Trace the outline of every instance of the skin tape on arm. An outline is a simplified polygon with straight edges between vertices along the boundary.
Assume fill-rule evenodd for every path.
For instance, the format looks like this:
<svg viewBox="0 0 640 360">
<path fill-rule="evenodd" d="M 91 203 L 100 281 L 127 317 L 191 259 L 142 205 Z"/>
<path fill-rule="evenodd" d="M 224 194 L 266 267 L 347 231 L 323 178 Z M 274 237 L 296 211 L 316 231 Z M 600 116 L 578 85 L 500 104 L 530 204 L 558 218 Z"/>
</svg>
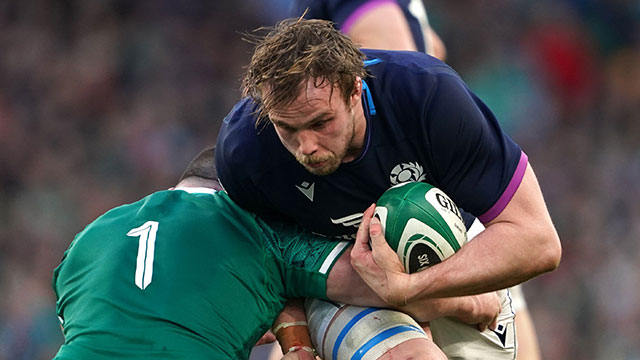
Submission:
<svg viewBox="0 0 640 360">
<path fill-rule="evenodd" d="M 403 313 L 386 309 L 376 308 L 370 308 L 326 302 L 312 298 L 306 305 L 308 318 L 310 326 L 309 330 L 318 354 L 325 360 L 348 359 L 375 359 L 397 345 L 409 340 L 427 337 L 419 324 L 409 316 Z"/>
</svg>

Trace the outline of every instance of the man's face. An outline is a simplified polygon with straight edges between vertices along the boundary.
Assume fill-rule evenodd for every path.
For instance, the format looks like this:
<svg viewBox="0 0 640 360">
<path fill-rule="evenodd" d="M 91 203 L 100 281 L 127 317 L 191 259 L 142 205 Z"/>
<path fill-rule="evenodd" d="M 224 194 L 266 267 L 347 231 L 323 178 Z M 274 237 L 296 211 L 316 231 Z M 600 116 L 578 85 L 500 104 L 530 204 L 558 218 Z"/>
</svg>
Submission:
<svg viewBox="0 0 640 360">
<path fill-rule="evenodd" d="M 347 103 L 342 96 L 338 87 L 333 88 L 326 82 L 317 87 L 313 80 L 308 81 L 306 85 L 294 102 L 282 108 L 274 109 L 268 114 L 282 143 L 308 171 L 316 175 L 326 175 L 335 171 L 341 163 L 353 160 L 360 154 L 364 140 L 366 124 L 360 98 L 361 90 L 360 79 L 357 79 L 357 86 Z"/>
</svg>

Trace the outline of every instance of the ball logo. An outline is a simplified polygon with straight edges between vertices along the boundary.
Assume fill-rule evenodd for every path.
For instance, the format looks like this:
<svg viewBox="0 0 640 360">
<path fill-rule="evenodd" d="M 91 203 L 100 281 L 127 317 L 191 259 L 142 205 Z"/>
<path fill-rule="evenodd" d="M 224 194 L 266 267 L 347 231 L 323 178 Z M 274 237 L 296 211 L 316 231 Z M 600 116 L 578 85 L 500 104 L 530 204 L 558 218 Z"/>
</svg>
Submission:
<svg viewBox="0 0 640 360">
<path fill-rule="evenodd" d="M 417 242 L 413 244 L 410 250 L 407 259 L 409 264 L 405 264 L 405 269 L 408 269 L 408 273 L 415 273 L 425 269 L 430 266 L 434 265 L 441 262 L 440 258 L 436 252 L 424 242 Z"/>
<path fill-rule="evenodd" d="M 430 264 L 428 254 L 421 254 L 417 256 L 417 257 L 419 264 L 418 264 L 420 267 L 425 266 L 429 266 Z"/>
<path fill-rule="evenodd" d="M 412 234 L 407 233 L 403 234 L 403 240 L 400 241 L 399 247 L 403 251 L 397 252 L 404 266 L 405 270 L 409 273 L 413 273 L 418 272 L 439 263 L 451 254 L 456 250 L 443 248 L 437 244 L 437 239 L 441 236 L 432 231 L 426 231 L 428 226 L 424 224 L 418 225 L 417 220 L 413 219 L 415 225 L 410 225 L 416 232 Z M 420 225 L 423 229 L 418 229 Z M 407 238 L 404 235 L 409 235 Z"/>
<path fill-rule="evenodd" d="M 441 206 L 449 211 L 462 220 L 462 217 L 460 212 L 458 208 L 452 200 L 448 197 L 442 193 L 437 192 L 435 195 L 437 201 Z"/>
<path fill-rule="evenodd" d="M 408 163 L 402 163 L 395 166 L 392 170 L 390 174 L 390 179 L 391 185 L 395 185 L 408 182 L 420 182 L 426 179 L 426 175 L 424 173 L 423 167 L 416 162 L 410 162 Z"/>
</svg>

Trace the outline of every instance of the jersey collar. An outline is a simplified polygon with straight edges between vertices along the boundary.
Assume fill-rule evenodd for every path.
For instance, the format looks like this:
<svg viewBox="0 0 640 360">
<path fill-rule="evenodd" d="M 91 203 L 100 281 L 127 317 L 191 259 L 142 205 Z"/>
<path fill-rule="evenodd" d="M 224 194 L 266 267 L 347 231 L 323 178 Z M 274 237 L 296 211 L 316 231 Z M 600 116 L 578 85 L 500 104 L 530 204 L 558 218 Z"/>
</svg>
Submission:
<svg viewBox="0 0 640 360">
<path fill-rule="evenodd" d="M 177 187 L 173 190 L 180 190 L 193 194 L 213 194 L 218 191 L 210 188 L 202 187 L 194 187 L 180 186 L 182 187 Z"/>
</svg>

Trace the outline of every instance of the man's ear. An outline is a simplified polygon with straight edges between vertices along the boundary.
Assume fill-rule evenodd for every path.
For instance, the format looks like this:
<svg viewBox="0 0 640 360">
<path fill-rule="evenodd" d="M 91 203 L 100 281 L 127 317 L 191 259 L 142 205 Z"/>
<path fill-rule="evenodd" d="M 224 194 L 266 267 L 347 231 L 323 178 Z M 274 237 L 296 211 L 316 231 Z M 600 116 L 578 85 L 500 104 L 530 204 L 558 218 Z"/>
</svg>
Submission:
<svg viewBox="0 0 640 360">
<path fill-rule="evenodd" d="M 356 77 L 353 90 L 351 95 L 350 97 L 350 101 L 352 106 L 356 105 L 359 100 L 360 100 L 362 93 L 362 80 L 360 77 Z"/>
</svg>

